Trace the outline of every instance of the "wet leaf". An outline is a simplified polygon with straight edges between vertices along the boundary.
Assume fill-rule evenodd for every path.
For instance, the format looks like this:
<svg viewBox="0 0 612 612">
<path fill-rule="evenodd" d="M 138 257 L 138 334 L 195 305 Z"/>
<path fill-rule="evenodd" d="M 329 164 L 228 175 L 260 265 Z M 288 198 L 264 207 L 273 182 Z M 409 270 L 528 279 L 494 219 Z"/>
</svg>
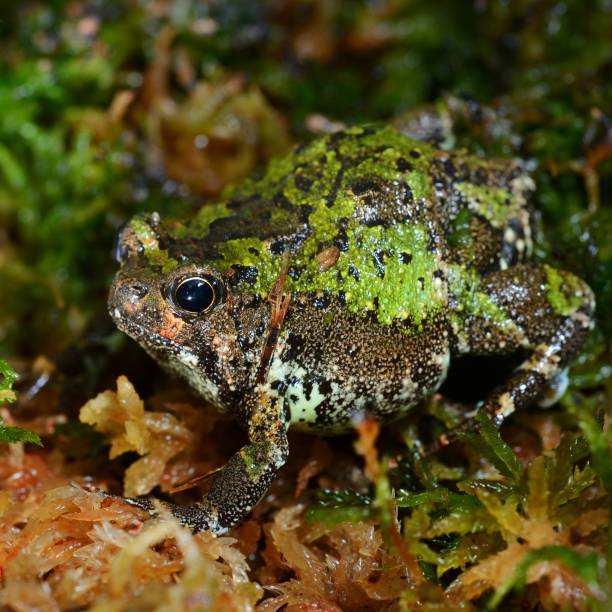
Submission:
<svg viewBox="0 0 612 612">
<path fill-rule="evenodd" d="M 17 379 L 18 376 L 8 363 L 0 359 L 0 374 L 2 378 L 0 381 L 0 404 L 6 402 L 10 403 L 15 401 L 16 397 L 15 391 L 13 391 L 12 386 Z"/>
<path fill-rule="evenodd" d="M 475 419 L 479 425 L 479 430 L 478 434 L 470 433 L 461 434 L 460 439 L 491 462 L 501 473 L 509 478 L 517 484 L 521 481 L 523 470 L 522 464 L 510 447 L 502 438 L 499 432 L 487 415 L 483 411 L 479 411 L 476 416 Z"/>
<path fill-rule="evenodd" d="M 598 411 L 603 418 L 603 400 L 596 395 L 591 398 L 576 392 L 563 397 L 562 402 L 565 409 L 573 416 L 584 435 L 590 449 L 592 466 L 608 492 L 612 494 L 612 428 L 604 431 L 597 418 Z"/>
<path fill-rule="evenodd" d="M 306 513 L 306 518 L 308 522 L 319 522 L 331 525 L 340 524 L 344 522 L 357 522 L 368 519 L 373 517 L 375 513 L 371 505 L 371 498 L 350 490 L 337 491 L 325 490 L 321 491 L 317 491 L 315 501 L 308 509 Z"/>
<path fill-rule="evenodd" d="M 42 447 L 43 445 L 39 435 L 33 432 L 19 427 L 6 425 L 4 419 L 0 415 L 0 443 L 15 443 L 19 442 L 32 443 Z M 0 374 L 3 378 L 0 382 L 0 404 L 7 402 L 13 402 L 16 398 L 16 394 L 12 387 L 17 378 L 17 374 L 8 363 L 0 359 Z"/>
<path fill-rule="evenodd" d="M 39 435 L 33 432 L 19 427 L 5 425 L 4 420 L 0 416 L 0 443 L 18 443 L 16 442 L 32 443 L 42 447 L 43 445 Z"/>
<path fill-rule="evenodd" d="M 585 582 L 595 595 L 602 597 L 603 595 L 599 582 L 602 571 L 603 560 L 595 553 L 582 553 L 570 548 L 562 546 L 548 546 L 528 552 L 522 559 L 511 578 L 499 587 L 489 602 L 489 608 L 495 609 L 512 589 L 518 590 L 523 589 L 526 583 L 528 570 L 536 563 L 540 561 L 557 560 L 564 564 Z"/>
</svg>

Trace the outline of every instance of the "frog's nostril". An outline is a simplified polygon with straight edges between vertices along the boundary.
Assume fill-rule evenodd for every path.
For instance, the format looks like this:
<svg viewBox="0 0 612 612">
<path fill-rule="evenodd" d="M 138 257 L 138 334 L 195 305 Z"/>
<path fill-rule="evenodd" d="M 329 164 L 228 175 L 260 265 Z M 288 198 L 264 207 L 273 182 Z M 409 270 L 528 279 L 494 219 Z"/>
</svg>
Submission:
<svg viewBox="0 0 612 612">
<path fill-rule="evenodd" d="M 141 283 L 132 283 L 128 286 L 128 290 L 131 295 L 137 299 L 142 299 L 147 295 L 148 291 L 147 286 Z"/>
</svg>

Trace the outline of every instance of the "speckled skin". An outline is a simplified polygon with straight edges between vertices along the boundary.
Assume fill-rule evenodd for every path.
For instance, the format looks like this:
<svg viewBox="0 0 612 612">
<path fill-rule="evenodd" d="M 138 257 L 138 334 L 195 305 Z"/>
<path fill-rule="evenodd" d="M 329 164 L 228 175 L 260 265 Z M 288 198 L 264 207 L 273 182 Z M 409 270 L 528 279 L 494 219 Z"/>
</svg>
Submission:
<svg viewBox="0 0 612 612">
<path fill-rule="evenodd" d="M 328 435 L 349 430 L 356 414 L 368 413 L 385 422 L 397 418 L 437 390 L 445 378 L 451 357 L 462 354 L 505 354 L 524 348 L 530 356 L 482 405 L 499 424 L 511 411 L 543 398 L 551 387 L 559 392 L 566 364 L 577 354 L 592 323 L 594 297 L 587 285 L 569 273 L 527 263 L 532 249 L 529 198 L 535 185 L 516 162 L 483 160 L 460 152 L 440 151 L 385 126 L 351 128 L 319 139 L 271 165 L 263 177 L 249 180 L 219 203 L 207 206 L 188 224 L 162 223 L 157 215 L 136 218 L 121 232 L 118 249 L 121 266 L 110 293 L 109 308 L 117 326 L 135 339 L 164 366 L 186 380 L 199 395 L 246 425 L 250 442 L 215 475 L 210 492 L 201 503 L 185 508 L 171 506 L 171 511 L 194 530 L 211 529 L 220 534 L 241 520 L 263 494 L 288 455 L 286 432 L 289 425 Z M 211 311 L 200 314 L 187 313 L 177 305 L 174 291 L 182 279 L 201 275 L 214 281 L 216 299 Z M 268 294 L 283 275 L 284 260 L 286 276 L 283 289 L 291 298 L 264 380 L 257 379 L 274 309 Z M 137 506 L 153 509 L 149 500 L 131 500 Z"/>
</svg>

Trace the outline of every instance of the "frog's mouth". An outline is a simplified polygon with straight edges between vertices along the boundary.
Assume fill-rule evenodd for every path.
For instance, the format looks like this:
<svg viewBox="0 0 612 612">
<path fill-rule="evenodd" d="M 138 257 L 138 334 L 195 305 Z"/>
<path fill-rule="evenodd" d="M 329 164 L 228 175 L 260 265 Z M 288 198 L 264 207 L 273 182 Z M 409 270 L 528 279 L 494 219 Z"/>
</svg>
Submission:
<svg viewBox="0 0 612 612">
<path fill-rule="evenodd" d="M 128 335 L 131 339 L 135 341 L 153 358 L 162 363 L 169 358 L 175 358 L 185 365 L 195 368 L 199 362 L 199 356 L 190 349 L 178 342 L 162 335 L 142 325 L 130 320 L 123 319 L 118 309 L 110 313 L 119 330 Z"/>
<path fill-rule="evenodd" d="M 163 322 L 164 318 L 163 313 L 159 300 L 150 301 L 148 297 L 151 288 L 144 283 L 125 276 L 120 271 L 115 278 L 109 293 L 108 304 L 109 313 L 115 324 L 119 329 L 141 344 L 146 345 L 153 344 L 156 348 L 167 350 L 173 347 L 183 348 L 174 340 L 178 334 L 158 333 L 164 329 Z M 180 328 L 177 323 L 174 329 Z"/>
<path fill-rule="evenodd" d="M 202 374 L 202 362 L 206 361 L 209 371 L 211 366 L 215 369 L 210 356 L 200 355 L 175 339 L 169 338 L 153 330 L 147 325 L 125 316 L 120 308 L 116 307 L 110 310 L 110 314 L 119 329 L 135 341 L 156 361 L 165 369 L 187 381 L 196 394 L 212 404 L 221 412 L 225 412 L 228 408 L 221 399 L 224 385 L 215 384 L 210 377 Z M 229 380 L 228 372 L 224 372 L 224 376 L 219 369 L 217 380 Z"/>
<path fill-rule="evenodd" d="M 145 345 L 154 344 L 156 348 L 165 349 L 175 348 L 180 349 L 184 348 L 178 343 L 151 330 L 151 328 L 123 316 L 120 309 L 116 307 L 110 311 L 111 317 L 118 329 L 137 342 L 146 340 Z"/>
</svg>

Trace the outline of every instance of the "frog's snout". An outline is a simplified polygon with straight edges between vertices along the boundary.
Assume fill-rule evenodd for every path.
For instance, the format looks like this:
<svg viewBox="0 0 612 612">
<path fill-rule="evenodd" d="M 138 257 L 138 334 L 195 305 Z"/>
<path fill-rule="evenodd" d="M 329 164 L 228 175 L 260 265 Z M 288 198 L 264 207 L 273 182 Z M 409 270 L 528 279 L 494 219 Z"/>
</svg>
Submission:
<svg viewBox="0 0 612 612">
<path fill-rule="evenodd" d="M 120 297 L 125 301 L 132 303 L 142 300 L 146 296 L 148 292 L 148 287 L 142 283 L 138 282 L 131 282 L 123 285 L 119 288 L 118 292 Z"/>
<path fill-rule="evenodd" d="M 149 292 L 149 287 L 142 282 L 131 279 L 126 279 L 116 278 L 111 288 L 109 296 L 109 309 L 114 318 L 120 318 L 122 312 L 131 313 L 140 310 L 143 301 Z"/>
</svg>

